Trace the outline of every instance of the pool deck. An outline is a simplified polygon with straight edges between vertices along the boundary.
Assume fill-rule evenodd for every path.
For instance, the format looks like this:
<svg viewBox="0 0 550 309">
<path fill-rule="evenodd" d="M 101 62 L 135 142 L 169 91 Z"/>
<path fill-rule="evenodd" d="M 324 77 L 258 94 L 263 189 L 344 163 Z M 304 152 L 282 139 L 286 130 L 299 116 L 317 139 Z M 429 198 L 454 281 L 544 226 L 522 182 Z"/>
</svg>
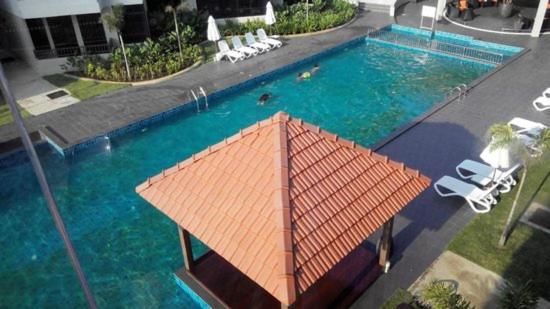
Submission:
<svg viewBox="0 0 550 309">
<path fill-rule="evenodd" d="M 550 124 L 550 112 L 542 113 L 536 111 L 530 103 L 545 89 L 550 86 L 550 36 L 537 39 L 526 37 L 504 36 L 472 31 L 452 25 L 438 24 L 440 30 L 470 35 L 482 40 L 530 48 L 529 52 L 500 70 L 472 89 L 464 101 L 449 104 L 395 139 L 381 147 L 378 151 L 421 171 L 435 181 L 444 174 L 455 175 L 454 167 L 465 158 L 477 159 L 486 142 L 486 132 L 490 125 L 496 122 L 505 122 L 516 116 Z M 119 91 L 30 119 L 27 124 L 33 131 L 48 125 L 65 138 L 68 146 L 174 107 L 188 100 L 186 90 L 200 86 L 205 87 L 209 93 L 232 85 L 290 63 L 364 34 L 368 26 L 378 28 L 394 22 L 393 18 L 381 13 L 364 12 L 348 27 L 324 34 L 289 40 L 284 47 L 265 55 L 236 64 L 225 62 L 207 64 L 172 80 L 152 86 L 136 87 Z M 474 217 L 474 213 L 459 199 L 443 199 L 438 197 L 432 189 L 428 190 L 410 204 L 396 219 L 394 227 L 394 253 L 390 272 L 380 277 L 353 305 L 357 308 L 378 308 L 398 287 L 408 288 L 445 249 L 450 240 Z M 434 5 L 435 1 L 409 3 L 398 10 L 397 23 L 417 27 L 420 20 L 419 13 L 421 6 L 427 4 Z M 0 144 L 17 137 L 13 126 L 0 127 Z M 377 235 L 373 235 L 368 245 L 373 246 Z"/>
</svg>

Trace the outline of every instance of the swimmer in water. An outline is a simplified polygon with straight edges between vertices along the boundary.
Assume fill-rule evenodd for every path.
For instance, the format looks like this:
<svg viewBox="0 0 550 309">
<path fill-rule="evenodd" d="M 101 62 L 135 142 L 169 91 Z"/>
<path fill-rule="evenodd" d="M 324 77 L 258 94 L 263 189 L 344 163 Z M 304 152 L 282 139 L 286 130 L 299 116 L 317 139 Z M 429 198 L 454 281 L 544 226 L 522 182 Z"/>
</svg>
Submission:
<svg viewBox="0 0 550 309">
<path fill-rule="evenodd" d="M 311 75 L 313 75 L 317 73 L 319 71 L 320 67 L 318 63 L 314 64 L 314 65 L 310 72 L 311 72 Z"/>
<path fill-rule="evenodd" d="M 309 79 L 320 70 L 320 66 L 316 63 L 310 71 L 307 71 L 299 73 L 297 77 L 297 80 L 301 81 L 304 80 Z"/>
<path fill-rule="evenodd" d="M 297 79 L 298 80 L 300 81 L 311 78 L 311 73 L 308 71 L 304 72 L 302 72 L 298 74 Z"/>
<path fill-rule="evenodd" d="M 257 102 L 258 105 L 263 105 L 271 98 L 271 94 L 269 93 L 265 93 L 263 94 L 259 97 L 259 98 Z"/>
</svg>

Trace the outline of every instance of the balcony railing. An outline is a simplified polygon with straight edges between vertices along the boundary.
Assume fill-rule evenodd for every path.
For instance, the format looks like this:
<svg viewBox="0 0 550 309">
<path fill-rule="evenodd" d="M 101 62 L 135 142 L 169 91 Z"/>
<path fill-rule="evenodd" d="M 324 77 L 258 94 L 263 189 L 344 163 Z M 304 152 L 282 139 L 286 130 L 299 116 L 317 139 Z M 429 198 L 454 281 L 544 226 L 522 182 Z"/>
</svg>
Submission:
<svg viewBox="0 0 550 309">
<path fill-rule="evenodd" d="M 107 53 L 111 52 L 113 50 L 113 46 L 106 44 L 99 44 L 97 45 L 77 46 L 71 47 L 67 47 L 51 49 L 39 50 L 34 50 L 35 57 L 38 59 L 46 59 L 55 58 L 68 57 L 82 55 L 89 55 Z"/>
</svg>

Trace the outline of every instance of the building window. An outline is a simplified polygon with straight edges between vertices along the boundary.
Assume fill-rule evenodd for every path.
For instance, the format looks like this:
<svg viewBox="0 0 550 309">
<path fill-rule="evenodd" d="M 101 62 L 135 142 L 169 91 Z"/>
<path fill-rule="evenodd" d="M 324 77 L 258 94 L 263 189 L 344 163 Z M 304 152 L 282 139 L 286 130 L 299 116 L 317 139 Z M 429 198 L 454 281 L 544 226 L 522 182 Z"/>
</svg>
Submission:
<svg viewBox="0 0 550 309">
<path fill-rule="evenodd" d="M 216 18 L 225 18 L 243 16 L 248 16 L 261 15 L 265 14 L 265 8 L 268 0 L 197 0 L 197 5 L 199 10 L 206 10 L 212 15 Z"/>
<path fill-rule="evenodd" d="M 80 51 L 75 33 L 73 24 L 70 16 L 61 16 L 57 17 L 50 17 L 46 19 L 48 24 L 49 29 L 55 46 L 56 53 L 58 57 L 66 57 L 80 54 Z"/>
<path fill-rule="evenodd" d="M 125 43 L 136 43 L 143 42 L 149 35 L 147 21 L 143 5 L 130 5 L 125 7 L 124 25 L 121 32 Z"/>
<path fill-rule="evenodd" d="M 101 14 L 85 14 L 81 15 L 77 15 L 77 19 L 80 30 L 85 47 L 86 46 L 103 45 L 107 44 L 105 33 L 102 23 L 100 22 Z"/>
<path fill-rule="evenodd" d="M 47 35 L 47 33 L 41 18 L 37 18 L 33 19 L 27 19 L 26 22 L 35 50 L 38 51 L 50 50 L 51 49 Z"/>
</svg>

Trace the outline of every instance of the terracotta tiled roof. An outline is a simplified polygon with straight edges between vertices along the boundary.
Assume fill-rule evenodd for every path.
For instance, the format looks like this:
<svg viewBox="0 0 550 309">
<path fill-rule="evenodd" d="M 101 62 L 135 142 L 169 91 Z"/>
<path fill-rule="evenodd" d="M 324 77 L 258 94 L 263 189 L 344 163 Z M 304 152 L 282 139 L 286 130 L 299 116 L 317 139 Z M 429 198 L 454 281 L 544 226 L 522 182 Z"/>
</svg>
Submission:
<svg viewBox="0 0 550 309">
<path fill-rule="evenodd" d="M 377 229 L 429 186 L 430 180 L 418 172 L 360 146 L 282 113 L 278 113 L 272 117 L 256 124 L 147 180 L 135 189 L 140 195 L 236 267 L 283 303 L 288 305 Z"/>
</svg>

